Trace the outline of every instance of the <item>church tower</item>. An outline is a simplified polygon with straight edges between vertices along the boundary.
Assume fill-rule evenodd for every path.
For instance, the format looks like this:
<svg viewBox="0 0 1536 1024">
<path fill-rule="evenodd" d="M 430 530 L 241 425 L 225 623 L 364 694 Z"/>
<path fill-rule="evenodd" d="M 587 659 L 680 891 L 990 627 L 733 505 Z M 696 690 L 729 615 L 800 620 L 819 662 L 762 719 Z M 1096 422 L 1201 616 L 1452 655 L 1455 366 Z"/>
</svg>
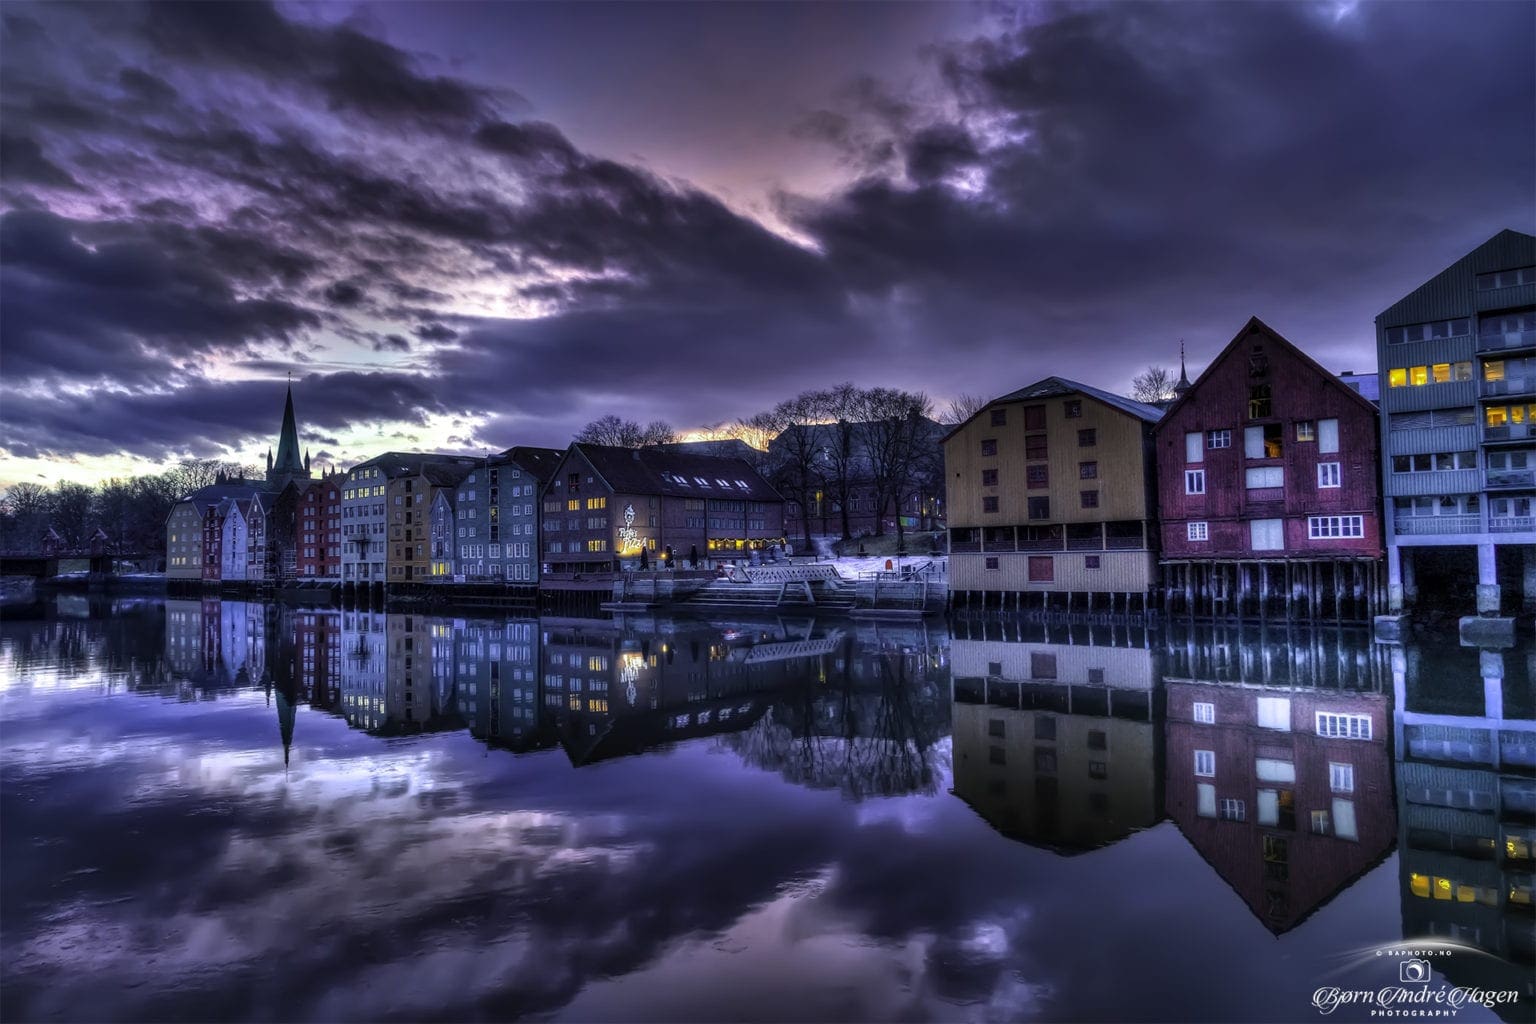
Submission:
<svg viewBox="0 0 1536 1024">
<path fill-rule="evenodd" d="M 292 480 L 308 480 L 311 474 L 301 455 L 298 440 L 291 384 L 288 389 L 276 457 L 270 462 L 266 481 L 271 488 L 279 489 Z"/>
</svg>

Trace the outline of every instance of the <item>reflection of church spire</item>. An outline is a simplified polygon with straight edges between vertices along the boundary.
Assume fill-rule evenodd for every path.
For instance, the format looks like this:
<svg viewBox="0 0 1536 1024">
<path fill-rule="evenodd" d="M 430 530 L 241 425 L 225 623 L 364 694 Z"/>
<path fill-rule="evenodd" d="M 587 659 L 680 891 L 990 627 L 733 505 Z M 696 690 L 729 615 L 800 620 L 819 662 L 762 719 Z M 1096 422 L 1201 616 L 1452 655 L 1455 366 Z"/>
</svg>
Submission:
<svg viewBox="0 0 1536 1024">
<path fill-rule="evenodd" d="M 289 765 L 291 748 L 296 717 L 296 706 L 294 701 L 289 698 L 284 688 L 279 687 L 277 691 L 277 705 L 280 734 L 283 746 L 285 768 Z"/>
</svg>

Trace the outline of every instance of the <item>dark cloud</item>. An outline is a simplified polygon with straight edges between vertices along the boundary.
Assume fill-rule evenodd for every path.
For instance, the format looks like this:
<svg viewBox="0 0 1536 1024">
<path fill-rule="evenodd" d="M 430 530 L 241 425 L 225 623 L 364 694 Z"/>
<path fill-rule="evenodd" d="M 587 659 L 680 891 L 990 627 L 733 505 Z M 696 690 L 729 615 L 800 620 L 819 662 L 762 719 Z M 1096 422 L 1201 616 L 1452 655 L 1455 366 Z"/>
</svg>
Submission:
<svg viewBox="0 0 1536 1024">
<path fill-rule="evenodd" d="M 401 335 L 392 333 L 373 340 L 372 347 L 374 352 L 396 352 L 407 353 L 411 351 L 411 345 L 408 339 Z"/>
<path fill-rule="evenodd" d="M 351 307 L 359 305 L 364 299 L 365 293 L 363 289 L 355 283 L 350 281 L 337 281 L 327 286 L 324 290 L 324 298 L 334 306 Z"/>
<path fill-rule="evenodd" d="M 150 104 L 165 104 L 177 98 L 178 94 L 176 89 L 163 79 L 136 67 L 124 67 L 119 73 L 119 84 L 128 92 Z"/>
<path fill-rule="evenodd" d="M 456 79 L 421 74 L 410 55 L 349 25 L 310 26 L 284 17 L 272 4 L 261 2 L 221 3 L 157 2 L 143 5 L 138 30 L 162 58 L 246 71 L 273 81 L 288 81 L 317 90 L 333 110 L 352 110 L 383 119 L 468 122 L 490 115 L 495 106 L 491 93 Z"/>
<path fill-rule="evenodd" d="M 458 336 L 458 332 L 440 323 L 429 323 L 417 327 L 414 332 L 420 339 L 431 342 L 444 342 L 451 341 Z"/>
<path fill-rule="evenodd" d="M 5 133 L 0 135 L 0 177 L 7 182 L 23 182 L 57 188 L 79 190 L 81 186 L 70 174 L 48 158 L 37 141 L 29 136 Z"/>
</svg>

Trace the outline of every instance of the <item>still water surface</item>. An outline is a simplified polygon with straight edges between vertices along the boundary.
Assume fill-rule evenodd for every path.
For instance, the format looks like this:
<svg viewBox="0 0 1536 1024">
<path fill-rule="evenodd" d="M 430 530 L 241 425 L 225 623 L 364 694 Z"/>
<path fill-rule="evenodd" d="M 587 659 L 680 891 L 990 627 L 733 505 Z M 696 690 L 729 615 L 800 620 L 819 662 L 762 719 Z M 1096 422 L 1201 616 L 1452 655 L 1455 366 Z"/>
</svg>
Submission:
<svg viewBox="0 0 1536 1024">
<path fill-rule="evenodd" d="M 1434 962 L 1435 982 L 1519 989 L 1523 1001 L 1498 1011 L 1464 1008 L 1455 1020 L 1532 1020 L 1531 849 L 1536 798 L 1536 650 L 1465 650 L 1450 637 L 1379 647 L 1363 633 L 1058 627 L 995 618 L 880 627 L 832 619 L 739 621 L 459 618 L 220 602 L 58 599 L 0 622 L 0 829 L 0 1019 L 257 1019 L 866 1020 L 1365 1020 L 1358 1005 L 1322 1017 L 1310 1003 L 1320 985 L 1373 989 L 1399 979 L 1379 946 L 1435 936 L 1462 944 Z"/>
</svg>

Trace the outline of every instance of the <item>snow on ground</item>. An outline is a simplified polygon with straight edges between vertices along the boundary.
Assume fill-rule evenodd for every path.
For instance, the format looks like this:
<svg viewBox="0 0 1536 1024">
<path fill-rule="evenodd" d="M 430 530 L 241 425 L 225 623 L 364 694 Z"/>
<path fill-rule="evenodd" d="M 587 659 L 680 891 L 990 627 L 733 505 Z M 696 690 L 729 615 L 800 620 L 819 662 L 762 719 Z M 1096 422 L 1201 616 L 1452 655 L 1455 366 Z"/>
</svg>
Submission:
<svg viewBox="0 0 1536 1024">
<path fill-rule="evenodd" d="M 809 556 L 795 556 L 791 560 L 794 565 L 833 564 L 845 579 L 857 579 L 865 574 L 885 571 L 889 560 L 894 571 L 906 566 L 915 567 L 932 562 L 937 572 L 942 575 L 947 569 L 947 556 L 909 555 L 899 557 L 894 555 L 861 557 L 847 556 L 815 559 Z"/>
</svg>

